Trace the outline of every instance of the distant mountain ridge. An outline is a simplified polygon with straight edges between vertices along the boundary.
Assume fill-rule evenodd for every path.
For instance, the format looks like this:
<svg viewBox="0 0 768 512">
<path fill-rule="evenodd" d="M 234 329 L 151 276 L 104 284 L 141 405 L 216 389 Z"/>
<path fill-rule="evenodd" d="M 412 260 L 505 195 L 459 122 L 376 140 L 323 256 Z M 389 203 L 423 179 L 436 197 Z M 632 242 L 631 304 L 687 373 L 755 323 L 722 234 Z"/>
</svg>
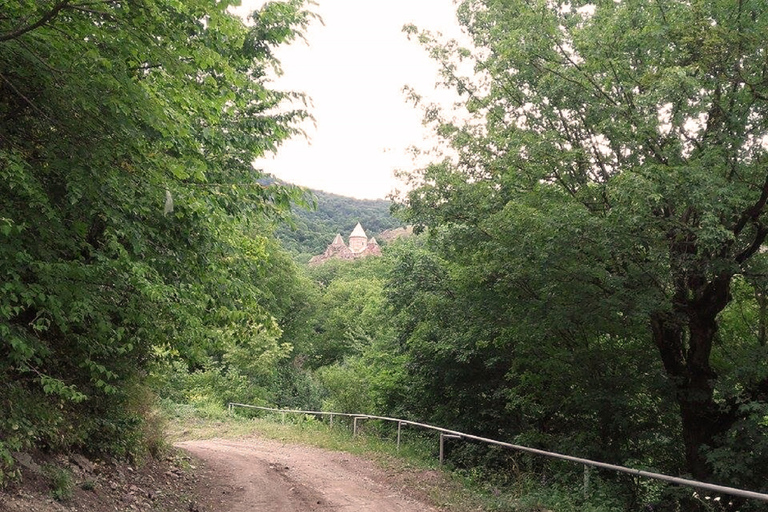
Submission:
<svg viewBox="0 0 768 512">
<path fill-rule="evenodd" d="M 317 190 L 309 189 L 316 199 L 317 207 L 313 212 L 300 207 L 294 207 L 294 228 L 284 225 L 278 228 L 276 235 L 286 249 L 295 255 L 303 255 L 302 259 L 324 252 L 337 233 L 347 237 L 359 221 L 369 237 L 377 237 L 386 230 L 403 227 L 403 223 L 390 214 L 391 200 L 362 200 Z"/>
</svg>

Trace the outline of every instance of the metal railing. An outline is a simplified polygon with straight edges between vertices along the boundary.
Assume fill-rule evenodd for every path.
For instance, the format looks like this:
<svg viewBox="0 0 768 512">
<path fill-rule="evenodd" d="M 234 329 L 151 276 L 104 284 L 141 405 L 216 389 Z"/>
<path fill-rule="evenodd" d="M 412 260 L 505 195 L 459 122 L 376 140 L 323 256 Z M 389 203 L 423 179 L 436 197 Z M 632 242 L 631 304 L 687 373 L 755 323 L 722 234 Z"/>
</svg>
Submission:
<svg viewBox="0 0 768 512">
<path fill-rule="evenodd" d="M 373 415 L 344 413 L 321 411 L 313 411 L 280 409 L 236 403 L 228 403 L 228 413 L 232 413 L 235 407 L 251 408 L 265 411 L 281 413 L 284 424 L 286 414 L 303 414 L 319 416 L 330 416 L 330 423 L 332 427 L 334 416 L 353 418 L 353 435 L 357 436 L 358 426 L 358 420 L 372 419 L 398 423 L 396 447 L 400 448 L 401 426 L 407 425 L 435 431 L 440 433 L 440 448 L 439 453 L 440 463 L 443 463 L 445 439 L 463 439 L 475 441 L 511 449 L 540 456 L 562 460 L 584 465 L 585 469 L 589 467 L 594 467 L 675 484 L 734 496 L 768 502 L 768 494 L 761 493 L 724 486 L 677 477 L 600 462 L 591 460 L 499 441 L 431 425 L 408 420 Z M 585 482 L 589 481 L 586 472 Z"/>
</svg>

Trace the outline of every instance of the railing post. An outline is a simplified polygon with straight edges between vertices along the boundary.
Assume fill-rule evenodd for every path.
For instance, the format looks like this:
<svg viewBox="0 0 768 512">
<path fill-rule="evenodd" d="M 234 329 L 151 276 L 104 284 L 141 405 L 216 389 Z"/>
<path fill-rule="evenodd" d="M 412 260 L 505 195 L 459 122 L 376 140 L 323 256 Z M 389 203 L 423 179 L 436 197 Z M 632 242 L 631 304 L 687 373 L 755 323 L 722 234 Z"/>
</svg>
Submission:
<svg viewBox="0 0 768 512">
<path fill-rule="evenodd" d="M 330 428 L 333 428 L 333 414 L 330 414 Z"/>
<path fill-rule="evenodd" d="M 590 488 L 590 477 L 591 473 L 589 465 L 584 465 L 583 483 L 583 487 L 584 497 L 587 498 L 589 494 Z"/>
<path fill-rule="evenodd" d="M 282 416 L 281 421 L 284 426 L 285 422 L 285 412 L 282 412 L 281 415 Z"/>
<path fill-rule="evenodd" d="M 357 422 L 358 418 L 356 415 L 353 419 L 353 437 L 356 437 L 357 435 Z"/>
<path fill-rule="evenodd" d="M 397 450 L 398 452 L 400 448 L 401 436 L 401 428 L 402 422 L 398 421 L 397 438 Z"/>
<path fill-rule="evenodd" d="M 442 465 L 444 461 L 444 439 L 460 439 L 463 437 L 459 435 L 445 434 L 441 432 L 440 435 L 439 459 L 440 465 Z"/>
</svg>

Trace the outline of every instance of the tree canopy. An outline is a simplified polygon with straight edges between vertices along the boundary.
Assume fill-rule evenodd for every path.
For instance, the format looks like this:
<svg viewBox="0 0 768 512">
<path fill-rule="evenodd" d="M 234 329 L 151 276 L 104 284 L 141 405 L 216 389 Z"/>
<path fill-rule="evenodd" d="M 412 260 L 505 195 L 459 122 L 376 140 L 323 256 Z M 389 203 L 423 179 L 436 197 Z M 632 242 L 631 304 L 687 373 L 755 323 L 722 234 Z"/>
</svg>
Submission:
<svg viewBox="0 0 768 512">
<path fill-rule="evenodd" d="M 4 276 L 0 296 L 0 403 L 0 456 L 31 443 L 57 447 L 87 444 L 91 449 L 128 447 L 140 417 L 132 407 L 131 391 L 159 355 L 180 355 L 193 365 L 201 363 L 206 347 L 243 346 L 267 368 L 289 350 L 278 342 L 280 328 L 254 289 L 267 278 L 269 219 L 284 214 L 291 201 L 301 201 L 301 194 L 289 186 L 262 186 L 250 163 L 294 133 L 306 113 L 285 105 L 295 95 L 269 88 L 268 70 L 277 66 L 272 49 L 295 38 L 311 17 L 300 0 L 267 4 L 252 15 L 252 27 L 227 11 L 232 2 L 208 0 L 143 0 L 134 2 L 58 0 L 50 2 L 5 2 L 0 19 L 0 273 Z"/>
<path fill-rule="evenodd" d="M 445 80 L 463 94 L 471 119 L 465 123 L 447 121 L 430 111 L 436 131 L 456 150 L 457 158 L 429 166 L 412 177 L 417 185 L 405 201 L 407 219 L 429 228 L 446 259 L 465 268 L 482 304 L 496 308 L 492 322 L 499 331 L 483 334 L 484 345 L 506 347 L 518 359 L 525 339 L 566 350 L 608 342 L 621 352 L 630 337 L 656 349 L 656 364 L 643 357 L 627 358 L 624 371 L 636 363 L 652 374 L 660 364 L 673 391 L 658 396 L 674 402 L 678 409 L 687 470 L 697 478 L 711 479 L 716 463 L 708 450 L 724 444 L 729 429 L 747 415 L 743 404 L 765 407 L 766 366 L 761 358 L 740 374 L 740 384 L 725 391 L 720 385 L 727 371 L 717 364 L 719 316 L 731 301 L 735 276 L 759 277 L 755 270 L 768 229 L 766 152 L 768 81 L 765 38 L 768 16 L 759 1 L 615 1 L 579 2 L 466 0 L 459 5 L 458 15 L 476 47 L 471 51 L 440 43 L 424 32 L 419 37 L 444 63 Z M 460 76 L 457 61 L 472 57 L 478 81 Z M 721 350 L 759 352 L 760 346 L 741 341 Z M 523 321 L 531 330 L 505 337 L 506 325 Z"/>
</svg>

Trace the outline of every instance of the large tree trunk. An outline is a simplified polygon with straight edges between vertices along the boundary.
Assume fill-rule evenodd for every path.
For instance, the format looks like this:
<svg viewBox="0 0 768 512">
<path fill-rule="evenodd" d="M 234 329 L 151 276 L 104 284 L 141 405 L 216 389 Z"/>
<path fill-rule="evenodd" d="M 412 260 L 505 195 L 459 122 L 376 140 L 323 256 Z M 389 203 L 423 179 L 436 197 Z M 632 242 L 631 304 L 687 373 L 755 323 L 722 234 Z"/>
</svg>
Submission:
<svg viewBox="0 0 768 512">
<path fill-rule="evenodd" d="M 704 456 L 703 450 L 704 446 L 715 446 L 717 436 L 727 431 L 735 419 L 714 401 L 714 386 L 717 376 L 710 364 L 710 355 L 717 328 L 716 315 L 728 304 L 730 279 L 722 278 L 710 283 L 699 291 L 696 299 L 677 304 L 673 312 L 660 312 L 652 315 L 651 322 L 653 337 L 659 351 L 665 370 L 675 387 L 677 401 L 680 411 L 685 454 L 688 470 L 696 480 L 711 480 L 712 470 Z"/>
</svg>

